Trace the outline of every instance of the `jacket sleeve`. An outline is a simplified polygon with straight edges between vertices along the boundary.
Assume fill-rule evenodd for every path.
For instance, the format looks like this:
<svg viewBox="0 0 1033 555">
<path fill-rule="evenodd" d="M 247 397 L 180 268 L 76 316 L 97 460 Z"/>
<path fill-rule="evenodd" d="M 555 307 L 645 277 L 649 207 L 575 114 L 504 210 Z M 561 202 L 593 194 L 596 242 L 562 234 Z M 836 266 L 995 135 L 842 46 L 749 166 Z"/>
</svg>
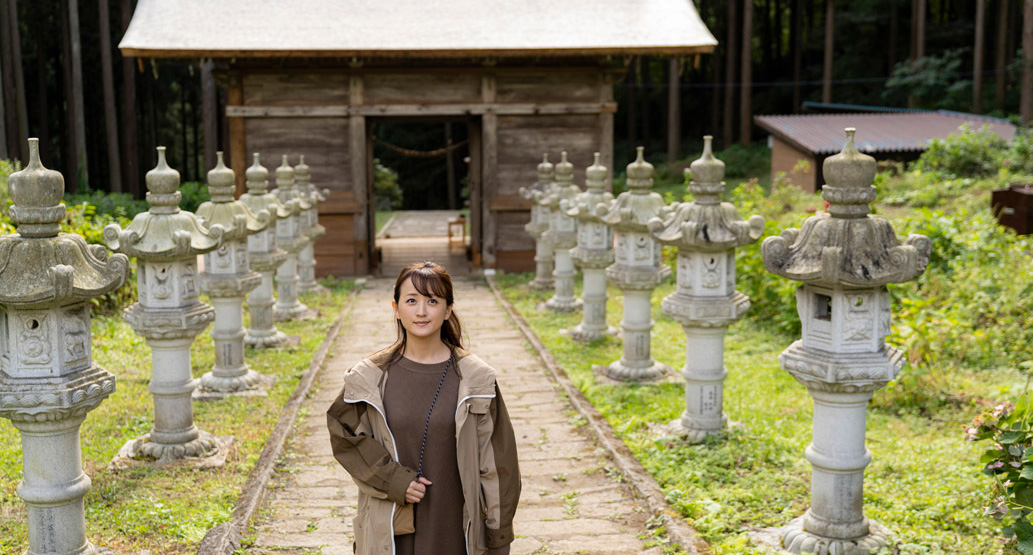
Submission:
<svg viewBox="0 0 1033 555">
<path fill-rule="evenodd" d="M 495 397 L 490 404 L 489 413 L 492 424 L 490 441 L 482 447 L 481 460 L 481 487 L 486 503 L 486 544 L 489 549 L 505 548 L 514 540 L 513 519 L 520 495 L 521 483 L 517 454 L 515 434 L 502 396 L 496 382 L 495 389 Z"/>
<path fill-rule="evenodd" d="M 385 498 L 399 505 L 405 505 L 405 494 L 409 485 L 416 477 L 417 472 L 396 462 L 386 448 L 372 437 L 366 414 L 368 407 L 364 402 L 351 403 L 345 402 L 340 394 L 327 411 L 327 421 L 332 451 L 335 458 L 368 493 Z"/>
</svg>

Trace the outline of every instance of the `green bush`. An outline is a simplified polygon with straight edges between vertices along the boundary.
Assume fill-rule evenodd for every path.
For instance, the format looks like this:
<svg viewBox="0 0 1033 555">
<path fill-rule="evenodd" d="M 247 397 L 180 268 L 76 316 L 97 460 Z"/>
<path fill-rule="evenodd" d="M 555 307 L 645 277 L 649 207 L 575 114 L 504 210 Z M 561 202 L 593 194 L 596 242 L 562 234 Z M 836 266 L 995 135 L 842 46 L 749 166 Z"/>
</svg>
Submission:
<svg viewBox="0 0 1033 555">
<path fill-rule="evenodd" d="M 209 195 L 206 183 L 196 182 L 183 182 L 179 190 L 182 196 L 180 203 L 180 208 L 185 211 L 196 212 L 197 208 L 203 203 L 209 201 L 211 197 Z"/>
<path fill-rule="evenodd" d="M 999 136 L 989 131 L 988 125 L 974 131 L 967 125 L 962 125 L 960 130 L 944 138 L 935 138 L 931 140 L 927 149 L 912 166 L 912 168 L 949 177 L 984 177 L 997 173 L 1002 166 L 1009 143 Z"/>
<path fill-rule="evenodd" d="M 399 183 L 399 177 L 396 171 L 381 164 L 380 159 L 374 159 L 374 190 L 376 201 L 376 210 L 385 211 L 398 209 L 402 206 L 403 192 Z"/>
<path fill-rule="evenodd" d="M 65 193 L 64 200 L 67 206 L 86 204 L 92 206 L 94 215 L 105 215 L 117 218 L 127 218 L 131 220 L 135 215 L 148 210 L 148 204 L 143 200 L 137 200 L 127 193 L 109 193 L 101 191 L 87 191 L 82 193 Z"/>
<path fill-rule="evenodd" d="M 715 156 L 726 164 L 726 178 L 756 178 L 770 172 L 770 151 L 764 143 L 752 143 L 745 147 L 739 144 L 734 144 L 728 148 L 715 153 Z"/>
</svg>

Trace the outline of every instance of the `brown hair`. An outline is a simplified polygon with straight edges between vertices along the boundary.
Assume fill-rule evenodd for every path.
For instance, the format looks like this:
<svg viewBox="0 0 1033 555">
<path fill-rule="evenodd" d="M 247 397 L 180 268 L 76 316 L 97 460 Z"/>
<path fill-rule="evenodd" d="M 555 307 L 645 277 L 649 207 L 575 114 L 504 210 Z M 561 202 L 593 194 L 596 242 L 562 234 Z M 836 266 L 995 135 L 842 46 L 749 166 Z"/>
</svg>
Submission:
<svg viewBox="0 0 1033 555">
<path fill-rule="evenodd" d="M 403 268 L 398 277 L 394 287 L 393 298 L 396 304 L 400 301 L 400 289 L 406 281 L 411 280 L 417 292 L 425 296 L 436 296 L 445 300 L 446 307 L 453 308 L 449 318 L 445 320 L 440 330 L 440 338 L 450 349 L 454 355 L 455 349 L 462 349 L 462 329 L 460 321 L 454 309 L 454 293 L 451 277 L 443 267 L 433 262 L 425 261 L 412 264 Z M 400 320 L 396 319 L 397 333 L 397 341 L 386 350 L 390 353 L 389 359 L 392 363 L 403 356 L 406 344 L 407 334 Z"/>
</svg>

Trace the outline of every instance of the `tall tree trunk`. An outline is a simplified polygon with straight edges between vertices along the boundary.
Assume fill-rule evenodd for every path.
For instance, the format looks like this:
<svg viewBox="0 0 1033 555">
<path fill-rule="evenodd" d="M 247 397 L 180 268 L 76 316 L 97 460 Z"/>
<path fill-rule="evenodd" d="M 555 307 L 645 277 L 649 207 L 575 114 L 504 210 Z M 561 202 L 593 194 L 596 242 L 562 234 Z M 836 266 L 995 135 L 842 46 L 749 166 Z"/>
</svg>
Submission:
<svg viewBox="0 0 1033 555">
<path fill-rule="evenodd" d="M 47 39 L 49 35 L 46 31 L 42 22 L 37 22 L 35 29 L 37 34 L 36 51 L 36 65 L 37 87 L 36 99 L 37 119 L 37 127 L 34 134 L 39 138 L 40 156 L 47 160 L 53 160 L 52 147 L 50 143 L 49 114 L 50 103 L 48 99 L 49 93 L 49 83 L 47 67 L 47 61 L 49 57 L 47 50 L 48 43 Z"/>
<path fill-rule="evenodd" d="M 1003 111 L 1004 109 L 1006 97 L 1007 77 L 1007 62 L 1009 54 L 1007 47 L 1009 0 L 1000 0 L 998 3 L 998 14 L 997 37 L 995 55 L 995 68 L 996 72 L 995 81 L 995 109 Z"/>
<path fill-rule="evenodd" d="M 117 116 L 115 105 L 115 97 L 111 54 L 109 0 L 98 0 L 100 25 L 100 42 L 103 88 L 105 123 L 107 142 L 108 165 L 110 188 L 110 192 L 123 192 L 123 185 L 121 173 L 120 147 Z"/>
<path fill-rule="evenodd" d="M 446 179 L 447 185 L 448 207 L 451 210 L 456 210 L 456 204 L 455 172 L 453 151 L 451 149 L 453 143 L 452 126 L 452 122 L 446 122 L 444 127 L 446 148 L 450 149 L 446 151 Z"/>
<path fill-rule="evenodd" d="M 753 0 L 744 0 L 741 55 L 741 79 L 742 89 L 740 103 L 740 144 L 747 146 L 751 141 L 752 120 L 751 115 L 752 75 L 752 38 Z"/>
<path fill-rule="evenodd" d="M 203 116 L 204 168 L 213 168 L 216 162 L 216 151 L 218 150 L 216 85 L 212 74 L 213 64 L 211 59 L 201 61 L 201 81 Z M 237 171 L 244 171 L 244 168 L 233 168 Z"/>
<path fill-rule="evenodd" d="M 125 189 L 137 198 L 142 197 L 138 170 L 139 152 L 137 140 L 136 87 L 136 71 L 133 58 L 122 56 L 122 100 L 121 105 L 122 127 L 122 174 L 125 185 Z M 120 7 L 121 28 L 124 35 L 129 25 L 132 14 L 131 0 L 121 0 Z"/>
<path fill-rule="evenodd" d="M 975 41 L 973 59 L 973 97 L 972 112 L 978 114 L 982 113 L 983 77 L 984 41 L 985 13 L 985 0 L 976 0 Z"/>
<path fill-rule="evenodd" d="M 728 21 L 727 38 L 725 46 L 726 55 L 725 62 L 725 82 L 724 97 L 723 146 L 728 149 L 733 143 L 735 86 L 736 82 L 736 59 L 737 29 L 738 25 L 737 18 L 737 0 L 729 0 L 728 5 Z"/>
<path fill-rule="evenodd" d="M 916 53 L 917 19 L 916 15 L 918 12 L 918 4 L 919 0 L 911 0 L 910 24 L 909 47 L 909 60 L 913 61 L 917 58 Z"/>
<path fill-rule="evenodd" d="M 833 62 L 834 40 L 834 0 L 826 0 L 825 21 L 825 36 L 824 57 L 823 76 L 822 99 L 823 103 L 830 103 L 832 100 L 832 78 Z"/>
<path fill-rule="evenodd" d="M 651 110 L 652 76 L 650 59 L 646 57 L 639 57 L 639 78 L 641 83 L 639 96 L 640 106 L 639 118 L 641 123 L 642 135 L 642 140 L 639 142 L 649 150 L 652 139 L 651 116 Z"/>
<path fill-rule="evenodd" d="M 667 161 L 668 165 L 674 164 L 679 156 L 681 145 L 681 105 L 680 76 L 681 58 L 671 57 L 668 61 L 668 94 L 667 103 L 668 107 L 667 114 Z"/>
<path fill-rule="evenodd" d="M 894 1 L 889 8 L 889 16 L 890 20 L 888 42 L 888 62 L 887 75 L 892 74 L 896 64 L 897 36 L 899 32 L 899 19 L 897 5 Z"/>
<path fill-rule="evenodd" d="M 29 138 L 28 115 L 21 46 L 17 0 L 7 0 L 8 8 L 8 16 L 11 46 L 12 67 L 14 80 L 17 116 L 18 150 L 22 164 L 28 164 L 28 144 L 27 139 Z"/>
<path fill-rule="evenodd" d="M 770 68 L 774 58 L 773 52 L 775 41 L 772 30 L 772 22 L 771 5 L 770 0 L 761 0 L 760 15 L 757 19 L 760 27 L 761 43 L 761 60 L 763 68 Z"/>
<path fill-rule="evenodd" d="M 185 78 L 180 81 L 179 93 L 180 123 L 179 127 L 181 142 L 180 160 L 182 160 L 183 168 L 183 174 L 186 181 L 198 181 L 197 174 L 191 170 L 189 149 L 188 146 L 188 134 L 187 132 L 188 126 L 186 88 Z"/>
<path fill-rule="evenodd" d="M 781 0 L 774 0 L 774 10 L 773 19 L 775 43 L 775 55 L 779 68 L 783 67 L 784 58 L 783 23 L 783 6 Z"/>
<path fill-rule="evenodd" d="M 72 96 L 71 101 L 75 108 L 75 119 L 73 123 L 76 140 L 76 159 L 75 186 L 73 190 L 78 191 L 81 184 L 89 186 L 89 179 L 85 133 L 85 113 L 83 95 L 82 62 L 80 32 L 78 8 L 78 0 L 68 0 L 68 5 L 70 38 L 72 71 Z"/>
<path fill-rule="evenodd" d="M 923 58 L 925 55 L 925 42 L 927 10 L 927 0 L 916 0 L 916 12 L 914 16 L 916 24 L 915 27 L 915 59 Z"/>
<path fill-rule="evenodd" d="M 802 4 L 803 0 L 793 0 L 791 11 L 791 15 L 793 30 L 790 37 L 793 62 L 793 105 L 792 110 L 794 114 L 799 112 L 801 105 L 801 99 L 802 59 L 803 27 L 803 8 Z"/>
<path fill-rule="evenodd" d="M 0 161 L 9 158 L 6 118 L 6 109 L 5 96 L 2 84 L 2 78 L 0 80 Z M 2 77 L 4 64 L 2 57 L 0 57 L 0 77 Z"/>
<path fill-rule="evenodd" d="M 13 46 L 11 38 L 11 34 L 8 30 L 12 25 L 6 0 L 0 0 L 0 71 L 0 85 L 3 89 L 3 95 L 6 101 L 5 118 L 6 137 L 8 148 L 8 156 L 13 157 L 20 157 L 20 150 L 19 145 L 23 140 L 19 134 L 19 128 L 15 86 Z"/>
<path fill-rule="evenodd" d="M 75 123 L 78 118 L 75 104 L 72 100 L 74 96 L 72 69 L 71 33 L 69 19 L 69 11 L 66 0 L 61 0 L 62 46 L 62 65 L 64 89 L 64 131 L 61 135 L 63 151 L 62 162 L 65 177 L 66 191 L 75 192 L 78 184 L 77 173 L 78 164 L 77 159 L 78 147 Z"/>
<path fill-rule="evenodd" d="M 1022 75 L 1020 105 L 1020 117 L 1023 123 L 1028 124 L 1033 120 L 1033 0 L 1025 0 L 1023 6 L 1022 29 L 1023 68 Z"/>
<path fill-rule="evenodd" d="M 632 146 L 635 146 L 637 141 L 638 115 L 637 89 L 638 85 L 638 71 L 640 64 L 640 58 L 636 57 L 631 60 L 628 68 L 628 72 L 626 80 L 627 86 L 626 102 L 627 110 L 627 137 Z"/>
</svg>

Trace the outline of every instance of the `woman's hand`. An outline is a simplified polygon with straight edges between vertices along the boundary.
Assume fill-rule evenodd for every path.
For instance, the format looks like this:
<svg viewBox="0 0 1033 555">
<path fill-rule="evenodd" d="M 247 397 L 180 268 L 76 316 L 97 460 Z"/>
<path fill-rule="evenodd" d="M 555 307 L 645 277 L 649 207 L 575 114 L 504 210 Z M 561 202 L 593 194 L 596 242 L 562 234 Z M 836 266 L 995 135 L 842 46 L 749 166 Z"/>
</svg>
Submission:
<svg viewBox="0 0 1033 555">
<path fill-rule="evenodd" d="M 426 486 L 432 485 L 432 482 L 423 477 L 420 477 L 416 480 L 412 481 L 407 489 L 405 497 L 406 501 L 410 503 L 417 503 L 421 501 L 426 492 Z"/>
</svg>

